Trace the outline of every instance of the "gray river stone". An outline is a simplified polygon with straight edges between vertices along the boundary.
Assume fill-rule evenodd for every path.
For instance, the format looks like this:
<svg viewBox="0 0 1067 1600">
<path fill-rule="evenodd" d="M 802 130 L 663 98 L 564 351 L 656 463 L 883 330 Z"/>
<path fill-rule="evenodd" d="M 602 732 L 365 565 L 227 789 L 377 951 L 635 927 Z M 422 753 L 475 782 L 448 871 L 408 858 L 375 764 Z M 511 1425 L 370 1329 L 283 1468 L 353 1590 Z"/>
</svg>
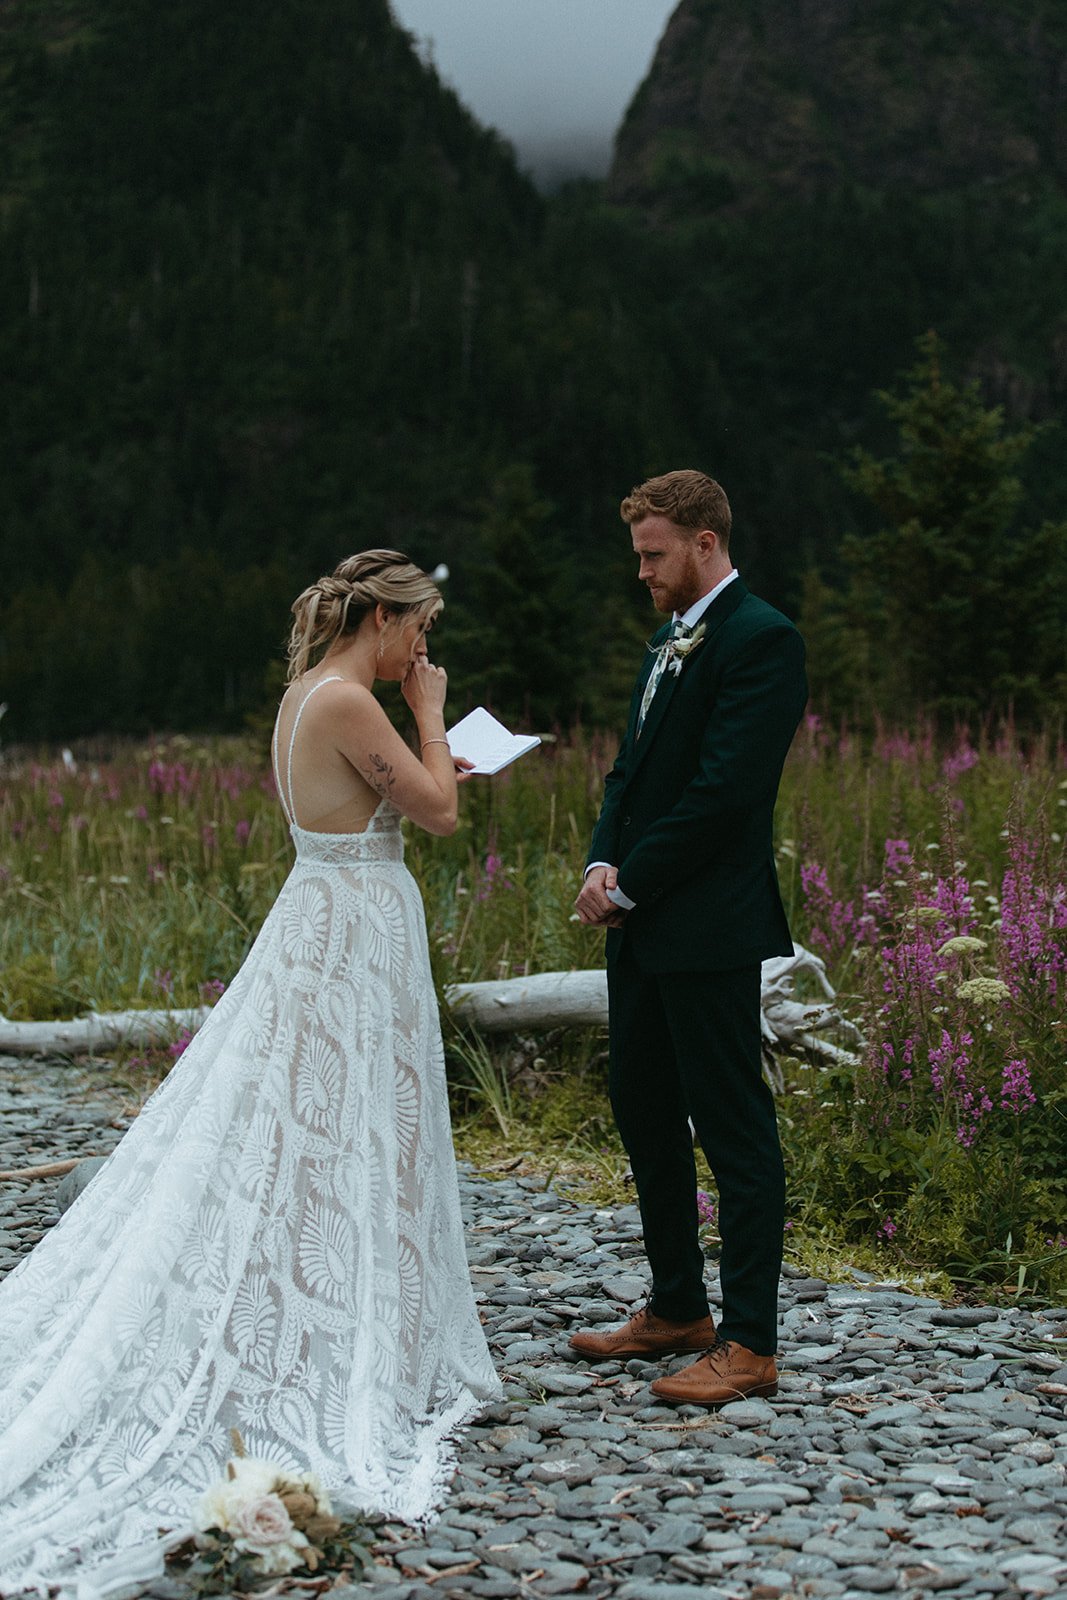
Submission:
<svg viewBox="0 0 1067 1600">
<path fill-rule="evenodd" d="M 505 1397 L 456 1440 L 457 1469 L 438 1521 L 419 1528 L 380 1524 L 369 1583 L 333 1590 L 330 1600 L 355 1600 L 379 1587 L 394 1600 L 505 1600 L 573 1593 L 605 1600 L 673 1600 L 682 1593 L 722 1600 L 812 1600 L 939 1592 L 988 1600 L 1067 1599 L 1067 1360 L 1067 1311 L 947 1305 L 857 1272 L 846 1284 L 829 1284 L 790 1267 L 783 1275 L 779 1394 L 714 1412 L 653 1403 L 647 1384 L 672 1363 L 635 1359 L 596 1365 L 573 1359 L 567 1340 L 576 1327 L 618 1325 L 648 1290 L 637 1208 L 595 1209 L 521 1172 L 492 1178 L 461 1168 L 460 1181 L 473 1281 L 490 1348 L 505 1380 Z M 86 1154 L 102 1159 L 121 1136 L 122 1098 L 79 1067 L 0 1062 L 0 1165 L 13 1167 Z M 62 1210 L 56 1179 L 0 1187 L 0 1276 L 16 1263 Z M 192 1600 L 188 1586 L 174 1573 L 137 1593 L 159 1600 Z M 720 1300 L 712 1267 L 710 1298 Z"/>
</svg>

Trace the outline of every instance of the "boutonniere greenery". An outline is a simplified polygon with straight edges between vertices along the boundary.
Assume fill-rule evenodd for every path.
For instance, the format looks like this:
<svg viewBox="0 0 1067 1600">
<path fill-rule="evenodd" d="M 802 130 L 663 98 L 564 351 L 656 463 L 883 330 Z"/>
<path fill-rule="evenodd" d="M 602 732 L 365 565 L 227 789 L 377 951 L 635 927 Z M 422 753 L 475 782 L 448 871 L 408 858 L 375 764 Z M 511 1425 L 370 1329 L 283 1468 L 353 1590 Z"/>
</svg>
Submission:
<svg viewBox="0 0 1067 1600">
<path fill-rule="evenodd" d="M 692 632 L 669 639 L 666 644 L 667 658 L 667 668 L 677 676 L 680 672 L 687 658 L 697 649 L 704 639 L 707 625 L 702 620 Z"/>
</svg>

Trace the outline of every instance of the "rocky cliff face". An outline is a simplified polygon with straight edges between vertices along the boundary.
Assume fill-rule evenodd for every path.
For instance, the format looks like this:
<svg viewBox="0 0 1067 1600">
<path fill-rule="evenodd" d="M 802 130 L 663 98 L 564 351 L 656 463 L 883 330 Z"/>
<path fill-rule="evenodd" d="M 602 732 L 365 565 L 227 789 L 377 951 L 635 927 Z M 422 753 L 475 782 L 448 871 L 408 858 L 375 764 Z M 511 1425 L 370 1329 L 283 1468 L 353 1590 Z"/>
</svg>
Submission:
<svg viewBox="0 0 1067 1600">
<path fill-rule="evenodd" d="M 749 209 L 780 193 L 806 198 L 844 183 L 925 193 L 976 185 L 1019 185 L 1049 175 L 1067 192 L 1067 8 L 1058 0 L 681 0 L 669 23 L 649 76 L 636 95 L 618 136 L 610 189 L 614 199 L 664 209 Z"/>
</svg>

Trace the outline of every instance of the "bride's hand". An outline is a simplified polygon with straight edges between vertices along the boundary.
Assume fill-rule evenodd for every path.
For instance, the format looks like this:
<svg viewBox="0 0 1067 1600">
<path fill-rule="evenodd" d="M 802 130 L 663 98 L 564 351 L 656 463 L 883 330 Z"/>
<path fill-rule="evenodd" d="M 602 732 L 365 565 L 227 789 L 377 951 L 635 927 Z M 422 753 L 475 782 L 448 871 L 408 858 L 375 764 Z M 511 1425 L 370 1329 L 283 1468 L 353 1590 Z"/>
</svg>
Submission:
<svg viewBox="0 0 1067 1600">
<path fill-rule="evenodd" d="M 447 674 L 443 668 L 435 667 L 424 657 L 416 657 L 412 662 L 402 682 L 402 695 L 417 719 L 422 714 L 443 711 L 447 689 Z"/>
</svg>

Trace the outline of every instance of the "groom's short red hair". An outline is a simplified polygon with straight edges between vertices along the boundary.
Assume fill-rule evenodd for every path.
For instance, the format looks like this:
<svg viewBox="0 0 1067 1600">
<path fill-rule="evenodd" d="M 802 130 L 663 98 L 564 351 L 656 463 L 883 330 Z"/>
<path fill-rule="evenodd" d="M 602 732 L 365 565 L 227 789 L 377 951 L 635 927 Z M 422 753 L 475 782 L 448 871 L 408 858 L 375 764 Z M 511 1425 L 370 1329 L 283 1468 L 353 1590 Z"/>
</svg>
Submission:
<svg viewBox="0 0 1067 1600">
<path fill-rule="evenodd" d="M 702 472 L 690 469 L 681 469 L 649 479 L 635 488 L 621 503 L 620 515 L 629 526 L 651 515 L 662 515 L 681 529 L 696 532 L 706 528 L 717 534 L 724 549 L 728 546 L 732 522 L 728 499 L 720 484 Z"/>
</svg>

